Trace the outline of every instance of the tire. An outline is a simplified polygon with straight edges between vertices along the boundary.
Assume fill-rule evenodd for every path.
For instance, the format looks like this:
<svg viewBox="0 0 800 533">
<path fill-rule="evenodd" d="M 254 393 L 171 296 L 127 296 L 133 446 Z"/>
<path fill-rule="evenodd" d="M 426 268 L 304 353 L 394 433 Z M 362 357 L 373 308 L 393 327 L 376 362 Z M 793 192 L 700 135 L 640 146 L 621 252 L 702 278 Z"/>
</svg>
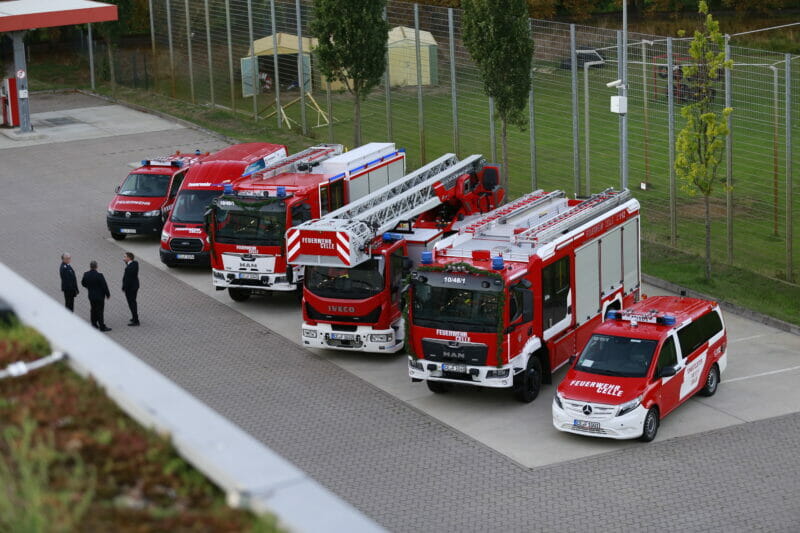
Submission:
<svg viewBox="0 0 800 533">
<path fill-rule="evenodd" d="M 125 239 L 127 235 L 125 234 L 120 233 L 116 233 L 112 232 L 111 235 L 111 237 L 115 240 L 120 241 Z"/>
<path fill-rule="evenodd" d="M 651 407 L 647 413 L 643 425 L 643 432 L 640 438 L 641 442 L 650 442 L 654 440 L 658 431 L 660 423 L 658 409 L 655 407 Z"/>
<path fill-rule="evenodd" d="M 450 389 L 450 384 L 446 382 L 435 381 L 427 380 L 426 383 L 430 391 L 436 394 L 440 394 L 447 393 Z"/>
<path fill-rule="evenodd" d="M 720 374 L 718 365 L 714 363 L 707 374 L 704 387 L 698 391 L 698 395 L 708 397 L 713 396 L 716 392 L 720 382 Z"/>
<path fill-rule="evenodd" d="M 250 293 L 248 289 L 229 288 L 228 290 L 230 298 L 237 302 L 243 302 L 249 299 Z"/>
<path fill-rule="evenodd" d="M 530 357 L 527 367 L 525 370 L 515 376 L 514 395 L 517 400 L 524 403 L 531 403 L 538 395 L 541 389 L 542 381 L 542 374 L 541 363 L 538 357 L 534 355 Z"/>
</svg>

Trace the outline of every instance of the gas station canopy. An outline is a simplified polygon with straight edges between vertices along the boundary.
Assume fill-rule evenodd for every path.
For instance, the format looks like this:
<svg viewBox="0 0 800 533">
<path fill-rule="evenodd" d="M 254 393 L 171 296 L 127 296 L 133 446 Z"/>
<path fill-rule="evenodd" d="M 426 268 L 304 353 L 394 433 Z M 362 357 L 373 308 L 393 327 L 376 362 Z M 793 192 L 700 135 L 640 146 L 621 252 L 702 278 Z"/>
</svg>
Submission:
<svg viewBox="0 0 800 533">
<path fill-rule="evenodd" d="M 87 0 L 0 0 L 0 32 L 7 32 L 49 27 L 64 26 L 117 20 L 117 6 L 109 4 Z"/>
</svg>

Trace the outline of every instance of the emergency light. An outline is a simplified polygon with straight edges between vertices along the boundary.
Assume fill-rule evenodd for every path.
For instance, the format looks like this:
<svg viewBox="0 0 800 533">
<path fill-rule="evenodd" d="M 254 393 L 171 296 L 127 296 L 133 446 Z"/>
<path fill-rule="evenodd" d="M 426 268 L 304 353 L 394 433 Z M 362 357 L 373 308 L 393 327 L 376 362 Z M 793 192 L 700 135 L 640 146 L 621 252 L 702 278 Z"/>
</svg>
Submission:
<svg viewBox="0 0 800 533">
<path fill-rule="evenodd" d="M 426 264 L 426 265 L 434 263 L 433 262 L 433 252 L 431 251 L 423 251 L 421 254 L 421 261 L 420 259 L 421 264 Z"/>
<path fill-rule="evenodd" d="M 385 242 L 392 242 L 400 240 L 403 238 L 402 235 L 395 233 L 389 232 L 385 232 L 382 236 L 382 240 Z"/>
<path fill-rule="evenodd" d="M 278 186 L 277 189 L 277 197 L 282 198 L 286 196 L 286 191 L 285 186 Z"/>
<path fill-rule="evenodd" d="M 224 184 L 223 185 L 223 194 L 228 195 L 232 195 L 234 194 L 234 190 L 232 184 L 228 183 Z"/>
<path fill-rule="evenodd" d="M 494 256 L 496 257 L 492 257 L 492 269 L 495 270 L 502 270 L 504 267 L 504 260 L 502 256 Z"/>
</svg>

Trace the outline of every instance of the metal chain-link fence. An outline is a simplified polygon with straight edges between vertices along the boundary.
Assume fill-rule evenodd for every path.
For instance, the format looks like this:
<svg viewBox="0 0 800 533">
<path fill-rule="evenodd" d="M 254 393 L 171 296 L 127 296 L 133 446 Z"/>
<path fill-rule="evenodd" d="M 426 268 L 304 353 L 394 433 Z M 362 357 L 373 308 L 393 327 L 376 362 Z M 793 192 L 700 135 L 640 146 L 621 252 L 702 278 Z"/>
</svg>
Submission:
<svg viewBox="0 0 800 533">
<path fill-rule="evenodd" d="M 330 82 L 319 72 L 308 27 L 312 14 L 313 0 L 151 0 L 152 52 L 116 62 L 127 74 L 117 74 L 117 83 L 148 86 L 163 94 L 201 104 L 234 110 L 275 126 L 290 127 L 320 140 L 353 143 L 353 99 L 339 83 Z M 716 259 L 783 280 L 798 281 L 797 215 L 800 192 L 792 187 L 792 148 L 796 138 L 800 71 L 795 56 L 729 45 L 725 48 L 735 67 L 717 79 L 713 105 L 720 111 L 725 104 L 733 107 L 730 143 L 720 170 L 733 187 L 718 186 L 711 197 L 713 252 Z M 620 115 L 610 112 L 609 99 L 618 92 L 605 84 L 621 77 L 622 40 L 620 31 L 531 19 L 530 25 L 535 51 L 527 129 L 509 127 L 510 193 L 513 198 L 534 188 L 559 189 L 583 195 L 621 184 Z M 391 1 L 385 14 L 391 28 L 383 82 L 362 104 L 362 141 L 393 141 L 407 149 L 411 169 L 446 152 L 481 153 L 498 162 L 499 125 L 476 68 L 461 40 L 461 10 Z M 628 182 L 642 204 L 644 238 L 699 255 L 704 247 L 703 197 L 687 193 L 673 171 L 675 137 L 682 126 L 681 107 L 693 99 L 692 85 L 682 72 L 689 60 L 689 40 L 630 33 L 628 37 Z"/>
</svg>

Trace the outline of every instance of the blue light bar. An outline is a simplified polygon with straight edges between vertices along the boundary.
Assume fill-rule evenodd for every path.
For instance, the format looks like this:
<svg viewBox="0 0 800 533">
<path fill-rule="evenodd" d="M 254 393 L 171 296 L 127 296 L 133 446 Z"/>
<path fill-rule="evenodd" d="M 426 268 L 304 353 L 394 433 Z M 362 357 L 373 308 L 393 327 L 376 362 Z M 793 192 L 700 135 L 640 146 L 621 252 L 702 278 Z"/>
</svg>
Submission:
<svg viewBox="0 0 800 533">
<path fill-rule="evenodd" d="M 421 254 L 421 264 L 432 264 L 433 262 L 433 252 L 431 251 L 423 251 Z"/>
<path fill-rule="evenodd" d="M 141 166 L 149 166 L 150 162 L 149 160 L 141 160 Z"/>
<path fill-rule="evenodd" d="M 329 177 L 329 182 L 331 182 L 343 177 L 345 177 L 346 174 L 345 173 L 341 173 L 337 175 L 330 178 Z"/>
<path fill-rule="evenodd" d="M 664 325 L 671 326 L 676 324 L 676 317 L 675 317 L 671 315 L 665 315 L 657 318 L 657 322 Z"/>
<path fill-rule="evenodd" d="M 404 237 L 403 236 L 397 233 L 389 232 L 384 232 L 382 236 L 382 240 L 386 242 L 391 242 L 400 240 Z"/>
<path fill-rule="evenodd" d="M 619 310 L 611 309 L 606 312 L 606 319 L 616 320 L 620 320 L 622 318 L 622 314 Z"/>
<path fill-rule="evenodd" d="M 504 267 L 504 260 L 502 256 L 495 256 L 497 257 L 492 257 L 492 269 L 495 270 L 502 270 Z"/>
<path fill-rule="evenodd" d="M 282 198 L 286 196 L 286 191 L 285 186 L 278 186 L 277 189 L 277 197 Z"/>
<path fill-rule="evenodd" d="M 225 183 L 227 184 L 223 184 L 223 194 L 228 195 L 232 195 L 234 194 L 233 185 L 229 183 Z"/>
</svg>

